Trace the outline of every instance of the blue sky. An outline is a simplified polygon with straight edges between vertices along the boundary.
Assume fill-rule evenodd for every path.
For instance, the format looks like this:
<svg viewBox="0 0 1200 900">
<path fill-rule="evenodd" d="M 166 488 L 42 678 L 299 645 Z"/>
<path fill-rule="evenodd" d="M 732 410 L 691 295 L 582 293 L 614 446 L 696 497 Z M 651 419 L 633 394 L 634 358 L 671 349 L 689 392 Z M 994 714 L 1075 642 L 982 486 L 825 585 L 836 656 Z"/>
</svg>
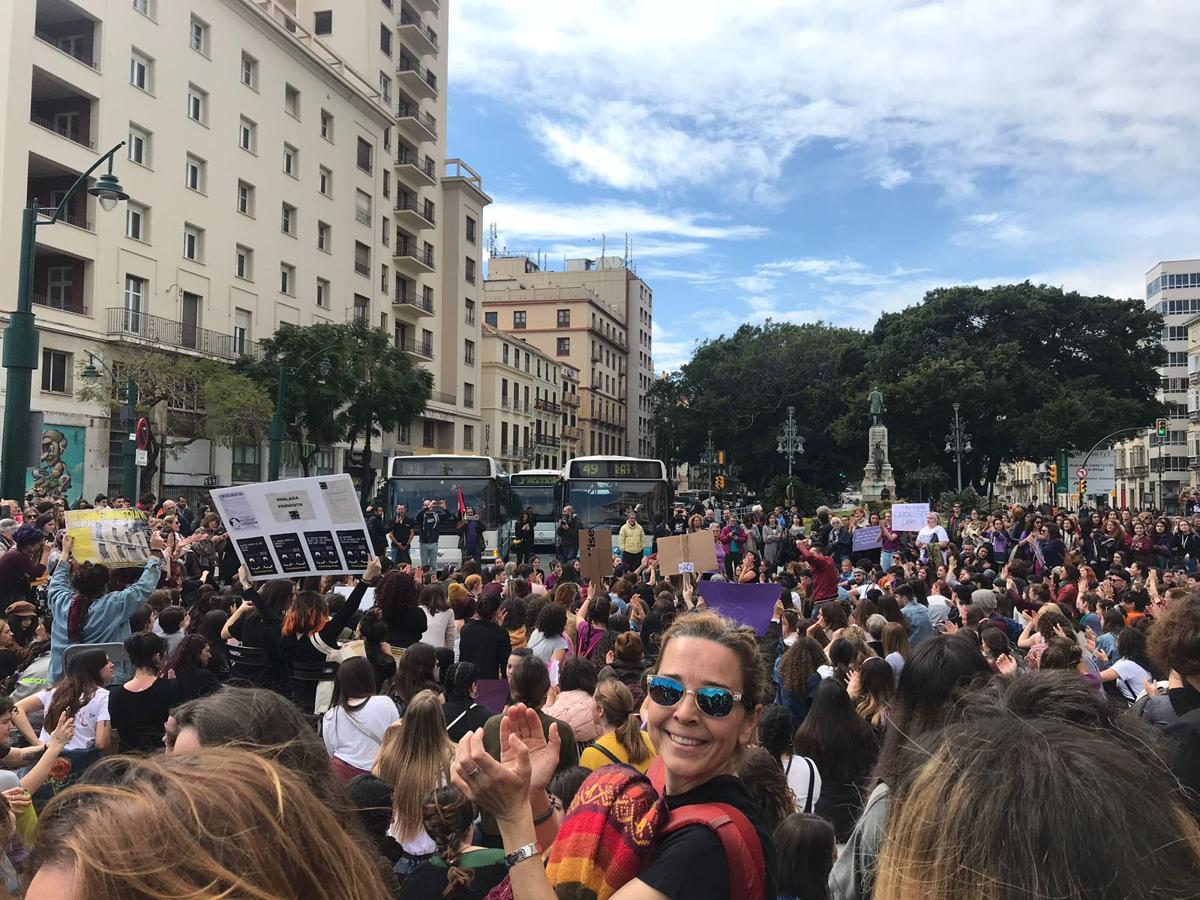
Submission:
<svg viewBox="0 0 1200 900">
<path fill-rule="evenodd" d="M 869 328 L 881 313 L 914 304 L 933 286 L 1032 279 L 1084 292 L 1141 297 L 1144 272 L 1159 260 L 1200 256 L 1200 118 L 1194 111 L 1200 88 L 1200 3 L 1193 0 L 753 0 L 740 4 L 707 0 L 451 0 L 449 153 L 465 159 L 483 175 L 501 247 L 565 256 L 599 255 L 602 234 L 619 254 L 628 233 L 638 273 L 655 289 L 655 368 L 661 371 L 684 363 L 696 342 L 761 320 L 815 321 Z"/>
</svg>

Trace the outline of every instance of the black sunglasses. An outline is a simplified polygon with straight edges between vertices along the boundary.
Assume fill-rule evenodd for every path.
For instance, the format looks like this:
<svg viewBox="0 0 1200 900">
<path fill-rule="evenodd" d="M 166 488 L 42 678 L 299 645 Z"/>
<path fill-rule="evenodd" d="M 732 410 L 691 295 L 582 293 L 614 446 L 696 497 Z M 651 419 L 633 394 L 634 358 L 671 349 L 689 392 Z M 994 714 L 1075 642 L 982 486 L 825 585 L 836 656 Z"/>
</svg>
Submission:
<svg viewBox="0 0 1200 900">
<path fill-rule="evenodd" d="M 736 703 L 742 700 L 743 695 L 721 687 L 707 686 L 694 691 L 686 689 L 678 680 L 661 675 L 654 675 L 649 678 L 648 687 L 648 694 L 655 703 L 664 707 L 672 707 L 681 702 L 686 693 L 694 697 L 698 709 L 704 714 L 713 718 L 725 718 L 732 712 Z"/>
</svg>

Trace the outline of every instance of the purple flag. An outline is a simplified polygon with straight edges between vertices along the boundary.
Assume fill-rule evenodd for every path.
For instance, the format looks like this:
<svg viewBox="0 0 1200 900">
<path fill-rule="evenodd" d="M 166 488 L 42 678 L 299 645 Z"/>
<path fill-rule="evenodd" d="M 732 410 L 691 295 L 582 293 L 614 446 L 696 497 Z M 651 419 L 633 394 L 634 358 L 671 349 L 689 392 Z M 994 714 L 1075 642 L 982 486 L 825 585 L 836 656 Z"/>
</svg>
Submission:
<svg viewBox="0 0 1200 900">
<path fill-rule="evenodd" d="M 509 697 L 509 686 L 507 681 L 502 679 L 481 679 L 477 681 L 478 693 L 476 700 L 479 704 L 497 715 L 503 713 Z"/>
<path fill-rule="evenodd" d="M 740 584 L 724 582 L 701 581 L 698 586 L 708 608 L 736 621 L 752 627 L 759 636 L 764 635 L 770 623 L 775 603 L 781 596 L 781 587 L 776 584 Z"/>
</svg>

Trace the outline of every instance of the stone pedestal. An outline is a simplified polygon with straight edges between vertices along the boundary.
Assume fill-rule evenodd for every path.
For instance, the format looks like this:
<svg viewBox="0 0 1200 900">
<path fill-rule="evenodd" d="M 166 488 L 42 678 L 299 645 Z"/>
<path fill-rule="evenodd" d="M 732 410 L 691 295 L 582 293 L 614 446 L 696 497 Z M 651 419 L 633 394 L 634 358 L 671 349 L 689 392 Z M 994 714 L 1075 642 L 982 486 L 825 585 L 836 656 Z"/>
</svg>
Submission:
<svg viewBox="0 0 1200 900">
<path fill-rule="evenodd" d="M 870 427 L 868 435 L 868 460 L 864 470 L 861 492 L 864 501 L 896 500 L 896 487 L 893 469 L 888 459 L 888 432 L 886 426 L 879 424 Z"/>
</svg>

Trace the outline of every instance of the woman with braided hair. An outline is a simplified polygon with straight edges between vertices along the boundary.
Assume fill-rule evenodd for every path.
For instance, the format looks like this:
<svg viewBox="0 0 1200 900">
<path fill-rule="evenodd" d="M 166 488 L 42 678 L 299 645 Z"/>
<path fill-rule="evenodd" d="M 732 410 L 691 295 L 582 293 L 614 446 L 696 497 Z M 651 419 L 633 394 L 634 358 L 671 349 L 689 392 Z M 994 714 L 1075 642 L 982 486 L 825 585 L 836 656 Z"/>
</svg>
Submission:
<svg viewBox="0 0 1200 900">
<path fill-rule="evenodd" d="M 472 803 L 455 787 L 447 785 L 435 789 L 424 796 L 422 813 L 425 829 L 436 846 L 436 852 L 405 880 L 401 895 L 402 899 L 444 897 L 459 900 L 482 900 L 507 874 L 503 850 L 476 847 L 470 841 L 476 811 Z"/>
</svg>

